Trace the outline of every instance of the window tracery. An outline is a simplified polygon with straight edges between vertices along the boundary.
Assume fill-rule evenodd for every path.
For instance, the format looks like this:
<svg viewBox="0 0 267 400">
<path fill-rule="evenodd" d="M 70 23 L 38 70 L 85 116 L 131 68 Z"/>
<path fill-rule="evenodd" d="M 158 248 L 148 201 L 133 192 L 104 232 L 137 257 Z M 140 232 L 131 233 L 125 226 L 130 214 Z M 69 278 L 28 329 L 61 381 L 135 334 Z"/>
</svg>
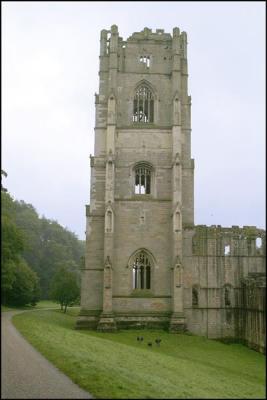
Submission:
<svg viewBox="0 0 267 400">
<path fill-rule="evenodd" d="M 138 87 L 135 93 L 133 107 L 133 122 L 146 123 L 152 123 L 154 119 L 154 97 L 152 91 L 145 85 L 143 85 Z"/>
<path fill-rule="evenodd" d="M 144 251 L 140 251 L 135 257 L 132 265 L 133 279 L 133 289 L 150 289 L 151 287 L 151 264 L 148 256 Z"/>
<path fill-rule="evenodd" d="M 150 194 L 151 192 L 151 169 L 148 165 L 144 164 L 138 164 L 135 168 L 135 188 L 134 193 L 137 194 Z"/>
</svg>

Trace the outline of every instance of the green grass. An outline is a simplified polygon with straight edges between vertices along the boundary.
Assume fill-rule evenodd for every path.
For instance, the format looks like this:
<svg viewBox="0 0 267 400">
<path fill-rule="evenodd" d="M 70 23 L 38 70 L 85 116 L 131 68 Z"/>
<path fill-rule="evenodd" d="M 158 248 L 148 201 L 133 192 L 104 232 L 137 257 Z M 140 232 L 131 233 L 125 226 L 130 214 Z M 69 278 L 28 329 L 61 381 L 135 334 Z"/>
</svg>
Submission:
<svg viewBox="0 0 267 400">
<path fill-rule="evenodd" d="M 36 306 L 24 305 L 26 306 L 7 306 L 1 305 L 1 312 L 11 311 L 20 310 L 32 310 L 36 308 Z"/>
<path fill-rule="evenodd" d="M 29 310 L 42 309 L 51 308 L 60 309 L 60 304 L 50 300 L 41 300 L 35 305 L 37 306 L 32 306 L 28 305 L 24 306 L 7 306 L 1 305 L 1 312 L 17 310 Z M 81 306 L 74 306 L 69 309 L 77 309 L 78 307 L 78 311 L 75 311 L 76 315 L 79 313 L 79 307 Z"/>
<path fill-rule="evenodd" d="M 98 398 L 214 398 L 265 398 L 265 356 L 238 344 L 228 345 L 192 335 L 172 334 L 162 331 L 123 331 L 116 333 L 101 333 L 90 331 L 73 330 L 78 309 L 69 309 L 66 315 L 57 310 L 22 313 L 13 318 L 14 324 L 27 339 L 47 358 L 70 377 L 73 381 Z M 147 346 L 147 341 L 152 341 L 159 336 L 163 340 L 160 348 L 153 343 L 152 349 Z M 139 344 L 135 338 L 139 335 L 144 336 L 144 342 Z"/>
<path fill-rule="evenodd" d="M 56 308 L 60 309 L 60 304 L 50 300 L 42 300 L 38 302 L 34 308 L 36 309 L 51 308 Z"/>
<path fill-rule="evenodd" d="M 60 308 L 60 306 L 59 304 L 49 300 L 42 300 L 36 304 L 36 306 L 27 305 L 25 306 L 7 306 L 1 305 L 1 312 L 11 311 L 18 310 L 31 310 L 49 308 Z"/>
</svg>

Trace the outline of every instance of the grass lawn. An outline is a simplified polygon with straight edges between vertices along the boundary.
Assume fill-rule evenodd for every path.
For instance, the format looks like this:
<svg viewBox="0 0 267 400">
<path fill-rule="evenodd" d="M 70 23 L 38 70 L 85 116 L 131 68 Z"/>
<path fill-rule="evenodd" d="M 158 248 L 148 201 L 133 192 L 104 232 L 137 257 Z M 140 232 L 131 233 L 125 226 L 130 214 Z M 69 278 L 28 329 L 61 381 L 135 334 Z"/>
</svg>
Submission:
<svg viewBox="0 0 267 400">
<path fill-rule="evenodd" d="M 49 308 L 56 308 L 60 309 L 60 305 L 59 304 L 54 302 L 55 301 L 47 300 L 42 300 L 37 303 L 36 306 L 32 306 L 28 305 L 24 306 L 7 306 L 1 305 L 1 312 L 17 310 L 31 310 Z"/>
<path fill-rule="evenodd" d="M 78 309 L 70 308 L 66 315 L 58 310 L 30 312 L 17 315 L 13 318 L 14 324 L 20 331 L 41 353 L 66 374 L 76 383 L 97 398 L 205 398 L 265 398 L 265 356 L 238 344 L 229 345 L 195 336 L 168 333 L 163 331 L 142 330 L 138 331 L 132 330 L 115 333 L 100 333 L 92 331 L 73 330 Z M 136 338 L 139 334 L 144 337 L 144 343 L 138 343 Z M 154 341 L 158 336 L 162 339 L 161 346 L 157 346 Z M 148 340 L 153 342 L 151 349 L 147 344 Z"/>
<path fill-rule="evenodd" d="M 38 302 L 34 308 L 35 309 L 52 308 L 56 308 L 60 309 L 60 304 L 55 302 L 51 300 L 42 300 Z"/>
</svg>

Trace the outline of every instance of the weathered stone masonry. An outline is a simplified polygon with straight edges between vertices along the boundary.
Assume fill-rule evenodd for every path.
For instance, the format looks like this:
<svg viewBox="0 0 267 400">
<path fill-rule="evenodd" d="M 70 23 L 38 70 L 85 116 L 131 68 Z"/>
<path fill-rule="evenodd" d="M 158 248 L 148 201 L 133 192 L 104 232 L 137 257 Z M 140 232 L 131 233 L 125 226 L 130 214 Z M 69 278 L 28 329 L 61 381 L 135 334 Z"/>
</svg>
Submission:
<svg viewBox="0 0 267 400">
<path fill-rule="evenodd" d="M 117 26 L 113 25 L 110 31 L 101 30 L 100 49 L 99 93 L 95 95 L 96 114 L 94 156 L 91 156 L 91 182 L 90 205 L 86 207 L 87 226 L 86 231 L 86 267 L 82 274 L 81 311 L 76 327 L 113 331 L 121 327 L 164 327 L 173 332 L 188 329 L 194 333 L 214 338 L 229 337 L 240 337 L 240 319 L 242 282 L 252 272 L 264 272 L 265 242 L 265 233 L 255 228 L 229 228 L 194 226 L 194 161 L 191 157 L 191 98 L 188 94 L 187 45 L 186 33 L 174 27 L 172 36 L 158 28 L 155 33 L 146 27 L 142 32 L 135 33 L 125 41 L 119 36 Z M 262 241 L 260 248 L 256 248 L 255 237 L 260 237 Z"/>
<path fill-rule="evenodd" d="M 266 240 L 265 231 L 252 227 L 242 227 L 223 228 L 219 226 L 196 226 L 184 228 L 183 239 L 184 255 L 183 259 L 185 272 L 184 277 L 184 305 L 187 329 L 193 333 L 213 338 L 239 339 L 257 350 L 264 351 L 265 347 L 265 280 Z M 193 294 L 194 290 L 197 297 L 197 304 L 193 304 Z"/>
</svg>

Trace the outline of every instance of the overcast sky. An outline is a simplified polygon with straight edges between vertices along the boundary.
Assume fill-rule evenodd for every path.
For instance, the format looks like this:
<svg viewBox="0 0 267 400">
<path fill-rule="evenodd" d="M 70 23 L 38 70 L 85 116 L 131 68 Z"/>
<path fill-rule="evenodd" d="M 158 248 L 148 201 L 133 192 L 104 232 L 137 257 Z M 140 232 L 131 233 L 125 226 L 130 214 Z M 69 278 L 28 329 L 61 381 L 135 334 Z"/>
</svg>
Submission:
<svg viewBox="0 0 267 400">
<path fill-rule="evenodd" d="M 85 240 L 85 204 L 89 204 L 90 178 L 89 155 L 94 153 L 94 93 L 98 92 L 99 42 L 101 29 L 109 29 L 112 24 L 118 25 L 120 35 L 125 40 L 133 33 L 148 27 L 154 31 L 161 28 L 170 34 L 175 26 L 188 33 L 189 94 L 192 98 L 192 156 L 195 160 L 195 223 L 200 224 L 229 226 L 234 225 L 253 225 L 264 228 L 265 216 L 265 2 L 26 2 L 4 2 L 2 4 L 2 168 L 9 174 L 3 184 L 15 198 L 32 204 L 40 215 L 56 220 Z"/>
</svg>

